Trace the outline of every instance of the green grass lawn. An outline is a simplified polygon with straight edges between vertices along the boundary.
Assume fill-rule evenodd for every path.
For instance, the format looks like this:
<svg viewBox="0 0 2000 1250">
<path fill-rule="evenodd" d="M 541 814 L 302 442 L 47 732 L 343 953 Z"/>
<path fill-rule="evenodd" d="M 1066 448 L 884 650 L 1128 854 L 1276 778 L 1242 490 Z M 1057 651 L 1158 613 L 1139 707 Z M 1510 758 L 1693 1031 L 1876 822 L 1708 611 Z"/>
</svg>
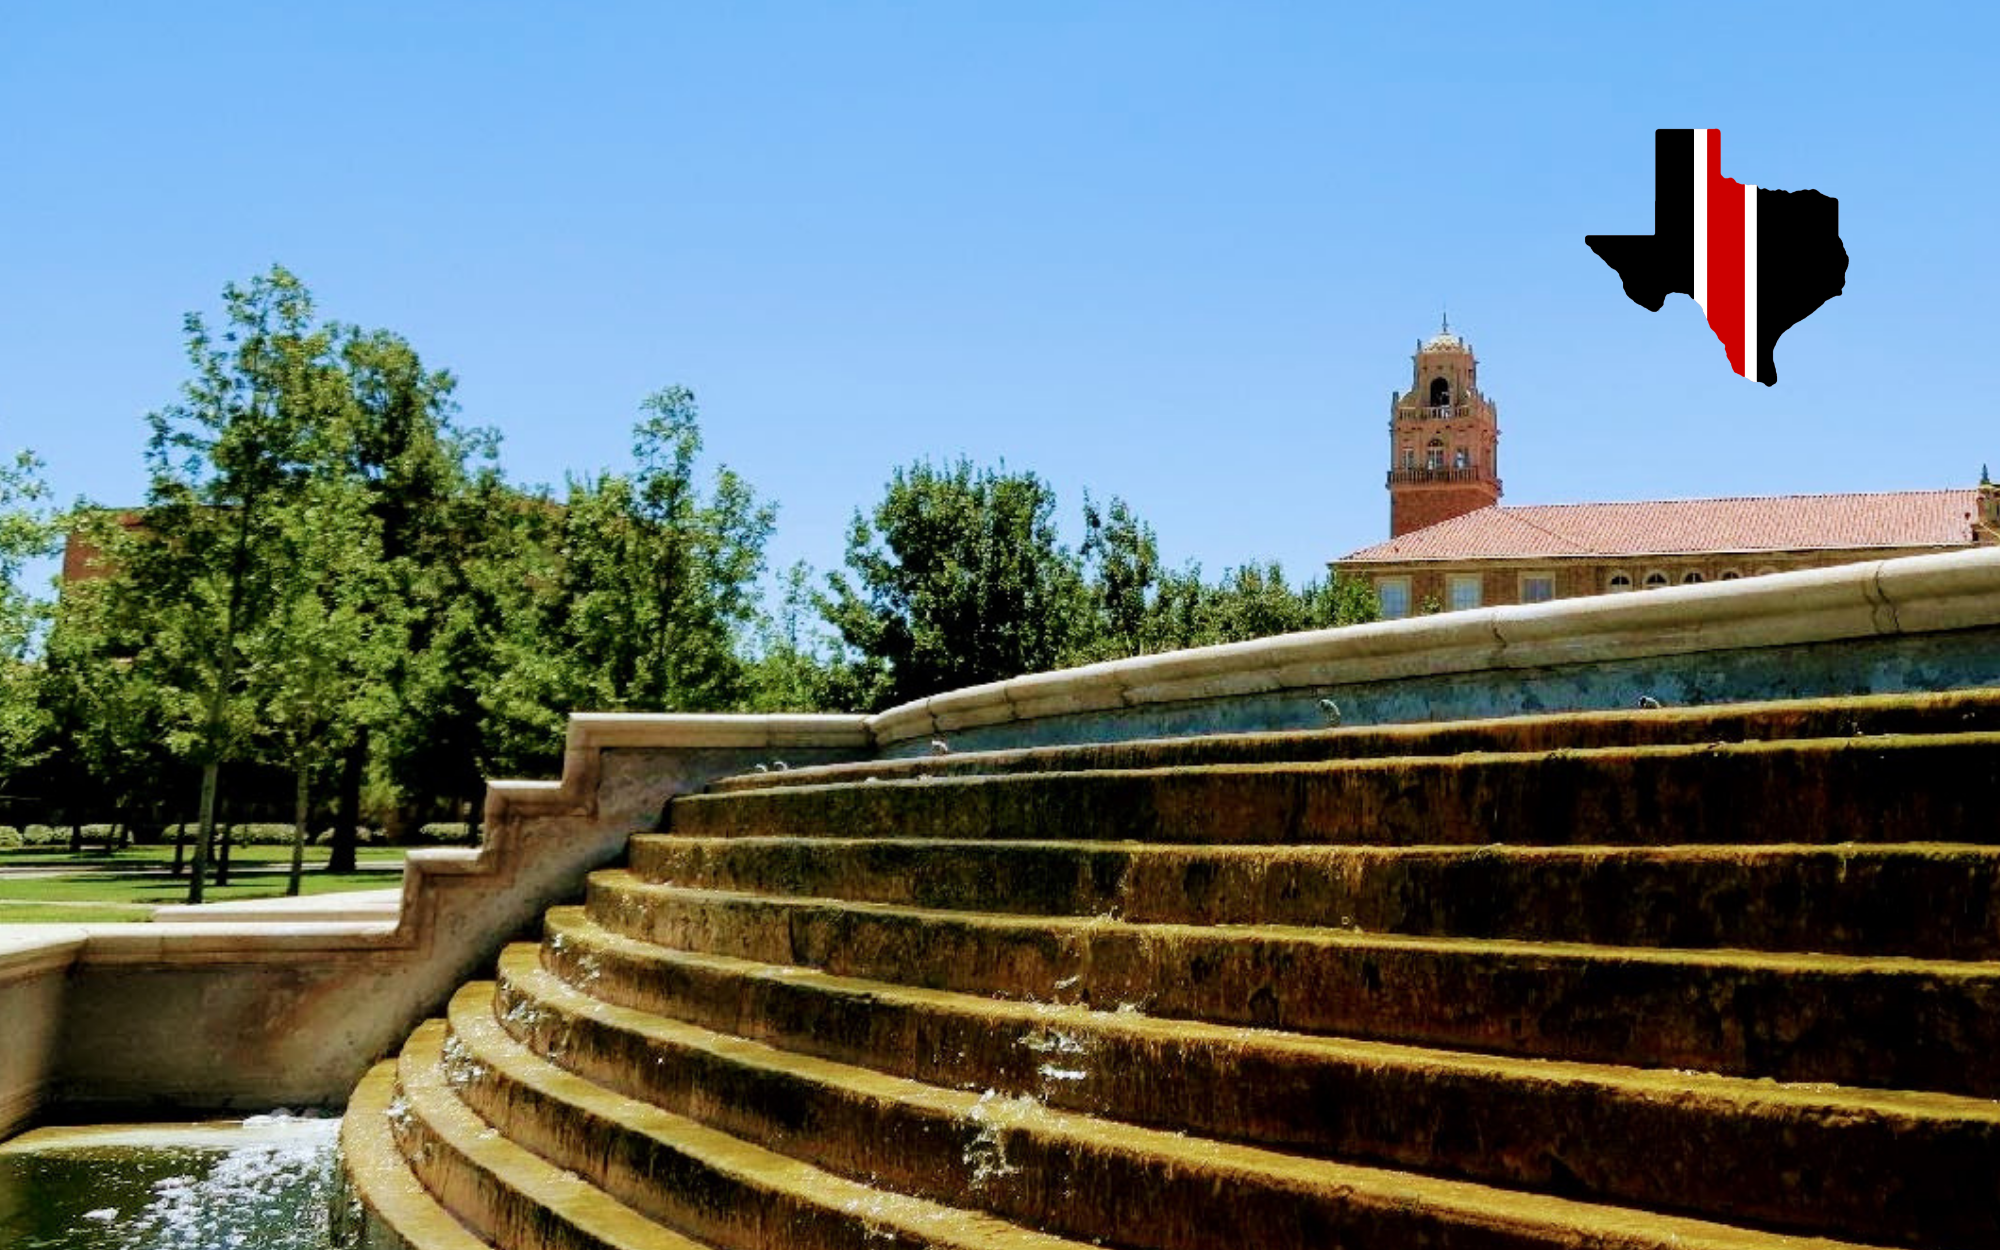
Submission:
<svg viewBox="0 0 2000 1250">
<path fill-rule="evenodd" d="M 14 903 L 0 899 L 0 926 L 11 924 L 39 924 L 48 923 L 65 924 L 151 921 L 151 909 L 107 905 L 99 906 L 55 906 Z"/>
<path fill-rule="evenodd" d="M 174 853 L 171 842 L 159 845 L 131 846 L 110 853 L 87 844 L 79 855 L 72 855 L 65 844 L 8 848 L 0 848 L 0 868 L 117 867 L 170 866 Z M 230 853 L 231 864 L 289 865 L 290 846 L 260 844 L 233 846 Z M 392 846 L 364 846 L 357 850 L 359 863 L 400 864 L 407 848 Z M 327 862 L 328 847 L 307 845 L 304 856 L 308 869 Z"/>
<path fill-rule="evenodd" d="M 173 848 L 151 846 L 71 856 L 65 847 L 18 848 L 0 852 L 0 924 L 19 923 L 134 921 L 149 919 L 151 906 L 185 902 L 188 879 L 168 874 Z M 232 849 L 230 883 L 226 886 L 208 885 L 204 901 L 217 902 L 272 898 L 285 894 L 290 848 L 275 846 L 246 846 Z M 326 848 L 308 848 L 301 892 L 312 895 L 398 886 L 405 847 L 362 847 L 357 858 L 363 871 L 333 875 L 325 872 Z M 7 876 L 6 869 L 45 869 L 47 875 Z"/>
</svg>

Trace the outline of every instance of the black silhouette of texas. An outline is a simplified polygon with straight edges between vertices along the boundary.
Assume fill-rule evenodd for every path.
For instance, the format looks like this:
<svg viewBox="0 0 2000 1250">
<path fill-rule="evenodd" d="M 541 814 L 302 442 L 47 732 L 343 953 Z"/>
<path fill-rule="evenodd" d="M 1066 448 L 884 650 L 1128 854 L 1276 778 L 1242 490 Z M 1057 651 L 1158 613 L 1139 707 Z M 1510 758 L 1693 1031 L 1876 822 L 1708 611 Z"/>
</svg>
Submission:
<svg viewBox="0 0 2000 1250">
<path fill-rule="evenodd" d="M 1773 346 L 1785 332 L 1842 292 L 1849 259 L 1838 231 L 1838 200 L 1814 190 L 1783 191 L 1757 188 L 1758 247 L 1757 256 L 1758 314 L 1756 378 L 1768 386 L 1776 383 Z M 1629 299 L 1651 313 L 1660 310 L 1668 294 L 1694 295 L 1693 165 L 1690 130 L 1656 130 L 1655 232 L 1650 235 L 1587 235 L 1584 242 L 1620 276 Z"/>
</svg>

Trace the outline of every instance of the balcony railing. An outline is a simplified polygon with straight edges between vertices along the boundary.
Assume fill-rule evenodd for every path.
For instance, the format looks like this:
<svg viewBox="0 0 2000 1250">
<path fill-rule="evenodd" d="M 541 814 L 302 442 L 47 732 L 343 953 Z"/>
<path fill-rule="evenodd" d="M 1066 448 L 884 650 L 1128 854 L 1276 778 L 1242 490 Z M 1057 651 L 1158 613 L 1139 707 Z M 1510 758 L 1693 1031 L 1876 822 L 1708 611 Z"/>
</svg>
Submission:
<svg viewBox="0 0 2000 1250">
<path fill-rule="evenodd" d="M 1396 468 L 1388 471 L 1387 485 L 1418 483 L 1443 483 L 1485 481 L 1484 471 L 1477 467 L 1441 468 Z M 1491 479 L 1497 490 L 1500 484 L 1498 479 Z"/>
</svg>

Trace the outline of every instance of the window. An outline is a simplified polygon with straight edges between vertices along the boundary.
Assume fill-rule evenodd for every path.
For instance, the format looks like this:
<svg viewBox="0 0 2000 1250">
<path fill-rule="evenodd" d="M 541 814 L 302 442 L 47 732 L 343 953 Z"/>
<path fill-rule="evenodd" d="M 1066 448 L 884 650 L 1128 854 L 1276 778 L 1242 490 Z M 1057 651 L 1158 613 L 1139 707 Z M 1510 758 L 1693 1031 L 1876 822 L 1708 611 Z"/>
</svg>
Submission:
<svg viewBox="0 0 2000 1250">
<path fill-rule="evenodd" d="M 1555 577 L 1549 574 L 1523 574 L 1520 583 L 1520 603 L 1536 603 L 1549 602 L 1555 598 Z"/>
<path fill-rule="evenodd" d="M 1630 591 L 1633 587 L 1632 579 L 1626 572 L 1613 572 L 1608 580 L 1607 589 L 1612 593 Z"/>
<path fill-rule="evenodd" d="M 1469 454 L 1465 448 L 1459 448 L 1455 450 L 1453 468 L 1464 469 L 1470 467 Z"/>
<path fill-rule="evenodd" d="M 1647 573 L 1644 580 L 1644 588 L 1651 589 L 1665 587 L 1670 584 L 1667 575 L 1663 572 L 1655 570 Z"/>
<path fill-rule="evenodd" d="M 1454 575 L 1448 579 L 1449 605 L 1450 610 L 1461 610 L 1479 607 L 1481 603 L 1481 578 L 1477 575 Z"/>
<path fill-rule="evenodd" d="M 1681 583 L 1684 585 L 1701 584 L 1705 579 L 1702 573 L 1698 571 L 1689 571 L 1682 576 Z"/>
<path fill-rule="evenodd" d="M 1726 569 L 1719 575 L 1719 580 L 1723 581 L 1736 580 L 1740 578 L 1740 573 L 1734 569 Z"/>
<path fill-rule="evenodd" d="M 1426 450 L 1426 468 L 1435 470 L 1443 468 L 1444 460 L 1444 445 L 1441 439 L 1434 438 L 1429 441 Z"/>
<path fill-rule="evenodd" d="M 1402 464 L 1405 469 L 1414 469 L 1416 466 L 1416 454 L 1414 448 L 1405 446 L 1402 450 Z"/>
<path fill-rule="evenodd" d="M 1765 566 L 1757 570 L 1757 575 L 1761 576 L 1765 575 L 1774 574 L 1778 571 L 1774 566 Z"/>
<path fill-rule="evenodd" d="M 1410 581 L 1406 578 L 1384 578 L 1377 581 L 1377 586 L 1380 614 L 1383 619 L 1400 619 L 1410 614 Z"/>
<path fill-rule="evenodd" d="M 1434 408 L 1448 406 L 1451 402 L 1449 381 L 1440 377 L 1433 380 L 1429 389 L 1429 406 Z"/>
</svg>

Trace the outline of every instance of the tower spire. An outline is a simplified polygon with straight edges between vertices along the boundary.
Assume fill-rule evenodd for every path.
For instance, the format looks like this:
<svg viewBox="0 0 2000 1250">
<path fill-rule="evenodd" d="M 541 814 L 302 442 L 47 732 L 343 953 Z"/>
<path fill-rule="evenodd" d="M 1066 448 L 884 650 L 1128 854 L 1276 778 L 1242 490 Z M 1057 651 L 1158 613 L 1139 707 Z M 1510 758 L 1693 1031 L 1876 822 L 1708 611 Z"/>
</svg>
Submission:
<svg viewBox="0 0 2000 1250">
<path fill-rule="evenodd" d="M 1449 334 L 1448 306 L 1441 304 L 1441 333 L 1445 334 Z"/>
</svg>

